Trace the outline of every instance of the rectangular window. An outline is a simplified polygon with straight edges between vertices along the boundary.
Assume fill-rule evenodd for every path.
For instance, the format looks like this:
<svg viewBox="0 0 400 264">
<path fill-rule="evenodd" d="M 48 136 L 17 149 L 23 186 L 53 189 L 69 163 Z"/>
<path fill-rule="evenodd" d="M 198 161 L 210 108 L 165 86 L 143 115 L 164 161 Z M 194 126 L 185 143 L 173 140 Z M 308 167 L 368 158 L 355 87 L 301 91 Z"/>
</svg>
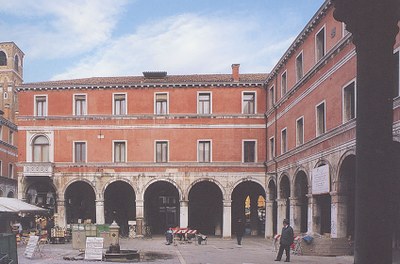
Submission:
<svg viewBox="0 0 400 264">
<path fill-rule="evenodd" d="M 281 132 L 281 154 L 283 154 L 287 152 L 287 130 L 285 127 Z"/>
<path fill-rule="evenodd" d="M 400 71 L 399 53 L 400 53 L 398 50 L 394 55 L 395 59 L 394 70 L 394 98 L 398 97 L 399 96 L 400 76 Z"/>
<path fill-rule="evenodd" d="M 326 126 L 325 117 L 325 103 L 320 103 L 316 108 L 316 135 L 318 136 L 324 133 L 325 133 Z"/>
<path fill-rule="evenodd" d="M 198 141 L 198 162 L 205 163 L 207 163 L 211 161 L 211 142 L 209 141 Z"/>
<path fill-rule="evenodd" d="M 299 146 L 303 144 L 304 142 L 304 118 L 302 117 L 296 120 L 296 146 Z"/>
<path fill-rule="evenodd" d="M 349 84 L 343 88 L 343 122 L 346 122 L 351 120 L 355 118 L 355 110 L 356 105 L 355 90 L 355 83 L 354 81 Z"/>
<path fill-rule="evenodd" d="M 163 115 L 168 114 L 168 94 L 166 93 L 159 93 L 155 94 L 155 114 L 159 115 Z"/>
<path fill-rule="evenodd" d="M 295 66 L 296 70 L 296 81 L 299 81 L 303 76 L 303 55 L 301 52 L 296 58 Z"/>
<path fill-rule="evenodd" d="M 114 144 L 114 162 L 117 163 L 121 163 L 126 162 L 126 142 L 122 141 L 115 141 Z"/>
<path fill-rule="evenodd" d="M 77 163 L 85 163 L 86 161 L 86 142 L 74 142 L 74 161 Z"/>
<path fill-rule="evenodd" d="M 113 95 L 114 99 L 114 102 L 113 100 L 114 106 L 114 115 L 126 115 L 127 113 L 126 108 L 127 110 L 126 103 L 126 94 L 115 94 Z"/>
<path fill-rule="evenodd" d="M 287 90 L 287 72 L 285 71 L 281 76 L 281 96 L 284 96 L 286 94 Z"/>
<path fill-rule="evenodd" d="M 36 116 L 47 116 L 47 96 L 35 96 L 35 106 Z"/>
<path fill-rule="evenodd" d="M 168 142 L 166 141 L 160 141 L 156 142 L 156 162 L 159 163 L 164 163 L 168 162 Z"/>
<path fill-rule="evenodd" d="M 209 93 L 199 93 L 198 96 L 198 114 L 203 114 L 201 115 L 207 114 L 211 114 L 211 94 Z"/>
<path fill-rule="evenodd" d="M 316 34 L 315 39 L 315 48 L 316 62 L 320 61 L 325 54 L 325 27 L 324 27 Z"/>
<path fill-rule="evenodd" d="M 13 178 L 14 172 L 14 168 L 13 164 L 9 164 L 8 176 L 9 178 Z"/>
<path fill-rule="evenodd" d="M 243 92 L 242 98 L 243 114 L 255 114 L 255 98 L 256 96 L 254 92 Z"/>
<path fill-rule="evenodd" d="M 247 141 L 243 141 L 243 162 L 246 163 L 251 163 L 256 162 L 256 141 L 252 140 L 245 140 Z"/>
<path fill-rule="evenodd" d="M 275 103 L 275 93 L 274 86 L 273 86 L 271 87 L 270 87 L 268 95 L 269 96 L 269 100 L 268 101 L 269 107 L 268 109 L 274 108 L 273 107 Z"/>
<path fill-rule="evenodd" d="M 87 114 L 86 95 L 74 95 L 74 114 L 77 115 L 85 115 Z"/>
<path fill-rule="evenodd" d="M 270 159 L 273 159 L 275 156 L 275 141 L 274 137 L 271 137 L 269 140 L 269 153 Z"/>
<path fill-rule="evenodd" d="M 0 125 L 0 140 L 4 141 L 3 140 L 3 127 L 4 126 Z"/>
<path fill-rule="evenodd" d="M 9 130 L 9 136 L 8 141 L 10 145 L 13 145 L 14 141 L 14 134 L 12 130 Z"/>
</svg>

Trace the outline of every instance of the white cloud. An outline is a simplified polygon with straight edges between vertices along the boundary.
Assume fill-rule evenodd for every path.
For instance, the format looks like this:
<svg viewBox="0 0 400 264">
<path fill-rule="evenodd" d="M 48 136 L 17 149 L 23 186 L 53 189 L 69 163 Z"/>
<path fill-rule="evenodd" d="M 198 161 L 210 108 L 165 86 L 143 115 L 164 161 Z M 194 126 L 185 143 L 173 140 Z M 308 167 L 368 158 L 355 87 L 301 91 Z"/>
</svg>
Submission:
<svg viewBox="0 0 400 264">
<path fill-rule="evenodd" d="M 269 71 L 289 45 L 293 38 L 284 40 L 276 38 L 267 33 L 267 29 L 263 28 L 250 18 L 242 19 L 222 17 L 209 17 L 190 14 L 185 14 L 149 23 L 141 26 L 133 34 L 124 36 L 107 43 L 94 54 L 87 56 L 74 66 L 70 68 L 65 72 L 54 76 L 53 79 L 66 79 L 96 76 L 139 75 L 144 71 L 165 70 L 170 74 L 222 73 L 229 73 L 231 63 L 240 63 L 242 72 L 263 72 Z"/>
<path fill-rule="evenodd" d="M 48 59 L 59 58 L 77 55 L 91 50 L 95 47 L 109 40 L 113 30 L 118 20 L 118 15 L 123 11 L 123 7 L 127 2 L 127 0 L 38 0 L 34 1 L 14 0 L 0 0 L 0 13 L 6 14 L 12 19 L 9 21 L 0 21 L 0 32 L 7 36 L 21 45 L 25 47 L 25 51 L 30 57 L 37 58 Z M 24 22 L 20 23 L 20 17 Z"/>
</svg>

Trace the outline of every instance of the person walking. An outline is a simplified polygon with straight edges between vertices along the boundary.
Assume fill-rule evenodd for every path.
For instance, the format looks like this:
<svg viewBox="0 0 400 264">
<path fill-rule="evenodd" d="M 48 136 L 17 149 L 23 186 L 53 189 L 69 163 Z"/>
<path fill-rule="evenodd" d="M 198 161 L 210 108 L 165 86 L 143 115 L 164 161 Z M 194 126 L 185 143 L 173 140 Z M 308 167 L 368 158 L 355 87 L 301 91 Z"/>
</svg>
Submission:
<svg viewBox="0 0 400 264">
<path fill-rule="evenodd" d="M 239 218 L 236 225 L 236 236 L 238 245 L 241 245 L 242 238 L 244 233 L 245 226 L 244 223 L 241 218 Z"/>
<path fill-rule="evenodd" d="M 276 257 L 275 261 L 280 261 L 282 257 L 284 249 L 286 254 L 286 258 L 285 262 L 290 262 L 290 247 L 292 244 L 294 240 L 294 233 L 292 227 L 288 224 L 290 224 L 288 219 L 284 219 L 283 222 L 283 226 L 280 239 L 280 245 L 277 257 Z"/>
</svg>

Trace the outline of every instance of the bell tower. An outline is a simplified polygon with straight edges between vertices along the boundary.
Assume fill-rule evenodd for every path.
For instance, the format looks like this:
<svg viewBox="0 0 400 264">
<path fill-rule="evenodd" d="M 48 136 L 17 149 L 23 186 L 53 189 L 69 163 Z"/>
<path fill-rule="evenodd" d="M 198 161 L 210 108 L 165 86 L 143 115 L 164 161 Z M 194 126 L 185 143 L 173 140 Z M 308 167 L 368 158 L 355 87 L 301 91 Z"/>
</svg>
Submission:
<svg viewBox="0 0 400 264">
<path fill-rule="evenodd" d="M 18 104 L 17 99 L 16 86 L 22 84 L 23 80 L 23 62 L 24 54 L 14 42 L 0 42 L 0 109 L 3 113 L 3 117 L 8 120 L 15 123 L 15 113 L 18 112 Z"/>
</svg>

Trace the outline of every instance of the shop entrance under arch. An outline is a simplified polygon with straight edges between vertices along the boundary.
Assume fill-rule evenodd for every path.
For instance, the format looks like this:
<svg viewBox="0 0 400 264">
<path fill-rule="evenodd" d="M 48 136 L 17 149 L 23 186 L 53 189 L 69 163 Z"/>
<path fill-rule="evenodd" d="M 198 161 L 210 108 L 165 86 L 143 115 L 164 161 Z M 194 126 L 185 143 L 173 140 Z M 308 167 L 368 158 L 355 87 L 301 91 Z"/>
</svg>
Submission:
<svg viewBox="0 0 400 264">
<path fill-rule="evenodd" d="M 82 223 L 87 222 L 96 223 L 95 198 L 95 193 L 92 186 L 87 183 L 82 181 L 72 183 L 70 186 L 68 186 L 65 192 L 65 196 L 66 218 L 67 224 Z"/>
<path fill-rule="evenodd" d="M 145 192 L 144 198 L 145 220 L 145 225 L 149 226 L 151 230 L 152 234 L 163 234 L 170 227 L 174 227 L 179 226 L 180 220 L 180 212 L 179 193 L 176 187 L 172 184 L 168 182 L 164 181 L 160 181 L 151 184 Z"/>
<path fill-rule="evenodd" d="M 105 222 L 107 224 L 111 224 L 115 220 L 120 227 L 120 234 L 123 236 L 128 236 L 129 229 L 128 226 L 128 221 L 134 221 L 136 216 L 136 211 L 135 194 L 133 189 L 130 184 L 123 181 L 116 181 L 107 186 L 104 194 Z"/>
<path fill-rule="evenodd" d="M 245 230 L 246 234 L 251 235 L 265 235 L 265 191 L 262 186 L 255 182 L 249 181 L 245 181 L 236 186 L 232 193 L 232 234 L 236 233 L 236 224 L 239 219 L 245 220 Z M 264 202 L 259 203 L 260 199 Z M 246 200 L 248 201 L 246 206 Z"/>
<path fill-rule="evenodd" d="M 42 179 L 36 179 L 32 180 L 28 179 L 27 181 L 28 187 L 25 194 L 25 198 L 26 202 L 43 208 L 49 209 L 50 216 L 57 212 L 57 207 L 56 209 L 57 202 L 56 193 L 51 181 L 50 178 L 44 178 Z"/>
<path fill-rule="evenodd" d="M 219 187 L 214 183 L 207 181 L 203 181 L 194 185 L 191 189 L 189 193 L 189 227 L 197 230 L 203 234 L 210 235 L 222 235 L 222 220 L 223 210 L 222 197 L 223 199 L 222 193 Z"/>
</svg>

